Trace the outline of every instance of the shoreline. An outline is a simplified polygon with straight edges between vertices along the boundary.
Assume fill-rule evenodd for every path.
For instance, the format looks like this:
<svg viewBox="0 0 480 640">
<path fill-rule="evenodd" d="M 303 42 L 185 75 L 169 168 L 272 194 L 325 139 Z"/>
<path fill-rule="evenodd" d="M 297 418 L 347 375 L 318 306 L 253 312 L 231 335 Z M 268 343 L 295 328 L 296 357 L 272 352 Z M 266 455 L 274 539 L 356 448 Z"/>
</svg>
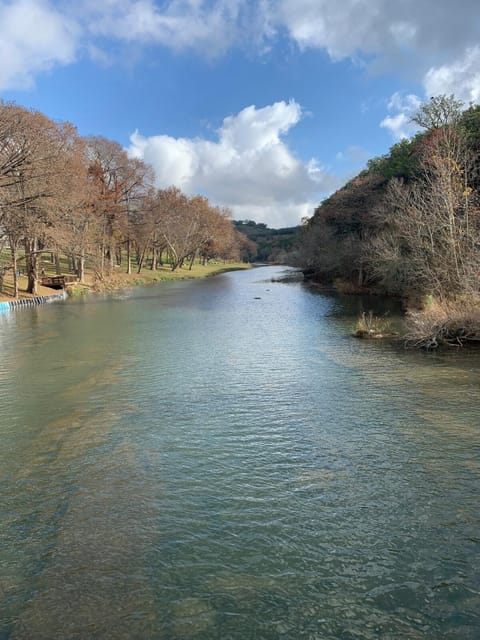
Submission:
<svg viewBox="0 0 480 640">
<path fill-rule="evenodd" d="M 59 293 L 39 296 L 35 296 L 6 300 L 0 299 L 0 313 L 21 308 L 47 304 L 67 299 L 68 295 L 65 291 Z"/>
<path fill-rule="evenodd" d="M 39 286 L 39 293 L 35 295 L 27 293 L 23 290 L 19 292 L 19 298 L 4 295 L 0 295 L 0 312 L 30 306 L 34 306 L 56 301 L 62 301 L 70 297 L 130 289 L 139 286 L 146 286 L 168 281 L 198 279 L 222 274 L 230 271 L 245 270 L 253 267 L 249 262 L 228 264 L 195 265 L 192 270 L 182 269 L 173 272 L 168 268 L 161 268 L 155 271 L 128 274 L 120 272 L 113 273 L 103 281 L 99 281 L 92 283 L 78 283 L 63 290 L 52 293 L 53 289 L 43 286 Z"/>
</svg>

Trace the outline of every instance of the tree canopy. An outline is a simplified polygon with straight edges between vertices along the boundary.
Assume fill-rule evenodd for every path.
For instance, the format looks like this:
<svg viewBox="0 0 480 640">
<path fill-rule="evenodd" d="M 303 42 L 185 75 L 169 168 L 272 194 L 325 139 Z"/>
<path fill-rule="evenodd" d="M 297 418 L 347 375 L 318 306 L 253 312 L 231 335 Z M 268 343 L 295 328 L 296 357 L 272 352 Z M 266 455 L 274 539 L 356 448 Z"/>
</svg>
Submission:
<svg viewBox="0 0 480 640">
<path fill-rule="evenodd" d="M 452 96 L 436 96 L 420 107 L 413 120 L 424 129 L 421 133 L 393 145 L 387 155 L 369 161 L 366 169 L 320 205 L 303 229 L 299 248 L 296 255 L 297 263 L 315 279 L 331 282 L 337 279 L 345 286 L 405 296 L 433 294 L 439 298 L 465 294 L 479 294 L 480 244 L 480 106 L 466 107 Z"/>
<path fill-rule="evenodd" d="M 43 114 L 14 104 L 0 101 L 0 292 L 6 272 L 12 271 L 14 281 L 14 296 L 18 295 L 18 273 L 21 267 L 28 277 L 28 291 L 35 294 L 39 279 L 40 255 L 46 251 L 56 256 L 67 255 L 80 280 L 84 277 L 85 260 L 89 261 L 99 279 L 106 277 L 116 265 L 122 265 L 126 255 L 126 271 L 131 272 L 133 255 L 140 270 L 149 261 L 152 270 L 164 261 L 174 270 L 197 258 L 207 261 L 213 257 L 238 258 L 242 243 L 234 230 L 229 209 L 212 206 L 204 196 L 187 196 L 174 187 L 159 189 L 155 187 L 153 169 L 139 159 L 131 158 L 118 143 L 99 136 L 82 138 L 72 124 L 52 121 Z"/>
</svg>

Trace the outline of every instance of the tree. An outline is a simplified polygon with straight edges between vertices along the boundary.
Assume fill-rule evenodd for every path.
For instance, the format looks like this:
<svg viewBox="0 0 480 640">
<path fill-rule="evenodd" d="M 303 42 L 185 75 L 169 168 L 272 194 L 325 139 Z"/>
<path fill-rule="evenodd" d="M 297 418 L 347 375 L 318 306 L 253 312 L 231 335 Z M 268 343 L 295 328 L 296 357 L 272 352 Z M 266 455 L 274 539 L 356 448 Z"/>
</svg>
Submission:
<svg viewBox="0 0 480 640">
<path fill-rule="evenodd" d="M 478 274 L 480 267 L 478 252 L 480 233 L 478 221 L 478 200 L 474 191 L 465 192 L 463 170 L 460 164 L 453 163 L 451 157 L 444 157 L 431 149 L 426 162 L 423 180 L 408 185 L 399 180 L 391 180 L 382 204 L 376 208 L 375 214 L 379 231 L 366 246 L 365 251 L 370 277 L 381 285 L 386 292 L 403 295 L 420 294 L 432 294 L 441 299 L 463 293 L 479 293 Z"/>
<path fill-rule="evenodd" d="M 463 102 L 455 98 L 453 94 L 449 96 L 441 95 L 431 97 L 428 103 L 423 104 L 412 118 L 412 121 L 421 127 L 427 130 L 438 129 L 444 127 L 457 126 L 460 120 L 463 106 Z"/>
<path fill-rule="evenodd" d="M 0 164 L 2 171 L 0 178 L 0 207 L 1 223 L 8 236 L 12 257 L 12 267 L 14 275 L 14 294 L 18 296 L 17 266 L 19 245 L 23 243 L 25 254 L 26 271 L 28 279 L 28 292 L 36 293 L 37 288 L 39 259 L 42 252 L 55 235 L 57 227 L 58 204 L 62 194 L 62 183 L 66 174 L 65 170 L 66 152 L 76 130 L 67 123 L 55 123 L 42 114 L 12 105 L 5 105 L 1 103 L 0 108 Z"/>
</svg>

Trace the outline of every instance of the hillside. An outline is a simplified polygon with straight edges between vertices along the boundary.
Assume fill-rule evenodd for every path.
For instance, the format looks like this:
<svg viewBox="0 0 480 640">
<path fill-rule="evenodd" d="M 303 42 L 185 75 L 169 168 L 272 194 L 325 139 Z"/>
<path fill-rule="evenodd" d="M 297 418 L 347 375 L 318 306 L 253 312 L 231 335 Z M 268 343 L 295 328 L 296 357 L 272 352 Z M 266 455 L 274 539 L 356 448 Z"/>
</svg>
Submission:
<svg viewBox="0 0 480 640">
<path fill-rule="evenodd" d="M 423 106 L 418 119 L 424 130 L 412 138 L 394 145 L 386 155 L 369 161 L 367 168 L 318 206 L 313 216 L 302 230 L 296 261 L 309 277 L 326 282 L 341 281 L 347 285 L 405 297 L 428 295 L 443 297 L 476 290 L 480 259 L 477 248 L 480 244 L 479 212 L 480 208 L 480 106 L 473 106 L 462 112 L 458 102 L 451 98 L 440 96 Z"/>
<path fill-rule="evenodd" d="M 262 262 L 273 262 L 282 263 L 287 260 L 287 256 L 295 247 L 300 235 L 300 226 L 276 229 L 270 229 L 265 223 L 257 223 L 251 220 L 239 221 L 232 221 L 236 231 L 244 235 L 252 242 L 256 244 L 256 255 L 249 258 Z"/>
<path fill-rule="evenodd" d="M 415 136 L 394 145 L 386 155 L 369 161 L 366 169 L 318 206 L 313 216 L 302 229 L 295 261 L 307 277 L 351 293 L 365 291 L 402 297 L 409 308 L 421 308 L 420 314 L 411 314 L 410 342 L 420 346 L 436 346 L 441 343 L 456 344 L 480 340 L 480 280 L 480 105 L 466 108 L 451 96 L 437 96 L 422 106 L 414 120 L 423 130 Z"/>
</svg>

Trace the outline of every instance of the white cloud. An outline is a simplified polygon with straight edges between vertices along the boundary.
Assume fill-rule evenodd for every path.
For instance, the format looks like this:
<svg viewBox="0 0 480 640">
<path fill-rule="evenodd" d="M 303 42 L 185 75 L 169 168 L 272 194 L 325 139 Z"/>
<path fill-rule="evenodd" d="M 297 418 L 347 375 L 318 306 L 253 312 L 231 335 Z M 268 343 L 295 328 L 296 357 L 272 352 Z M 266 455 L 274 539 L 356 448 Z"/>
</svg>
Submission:
<svg viewBox="0 0 480 640">
<path fill-rule="evenodd" d="M 380 124 L 380 126 L 389 130 L 395 140 L 399 140 L 410 137 L 418 130 L 418 126 L 412 121 L 412 118 L 418 110 L 423 101 L 418 96 L 411 94 L 403 95 L 397 91 L 390 99 L 387 106 L 390 113 Z"/>
<path fill-rule="evenodd" d="M 445 0 L 405 0 L 393 3 L 388 0 L 345 0 L 340 3 L 335 0 L 279 0 L 273 2 L 278 27 L 284 26 L 301 49 L 314 48 L 325 50 L 333 60 L 350 59 L 376 69 L 399 71 L 424 84 L 426 96 L 452 93 L 465 102 L 480 102 L 480 32 L 478 16 L 478 0 L 459 0 L 455 3 Z M 403 105 L 397 105 L 380 125 L 389 129 L 396 139 L 409 136 L 414 132 L 410 119 L 412 113 L 408 98 Z"/>
<path fill-rule="evenodd" d="M 98 36 L 131 42 L 160 44 L 175 50 L 196 49 L 207 55 L 219 54 L 233 46 L 255 45 L 256 50 L 264 51 L 275 38 L 286 31 L 291 39 L 302 48 L 318 48 L 326 50 L 333 59 L 367 57 L 385 59 L 395 66 L 404 65 L 409 53 L 415 56 L 419 64 L 418 72 L 423 74 L 432 64 L 432 55 L 437 63 L 444 63 L 478 41 L 478 23 L 471 18 L 478 13 L 477 0 L 459 0 L 454 4 L 447 0 L 405 0 L 395 3 L 384 0 L 302 0 L 77 0 L 68 7 L 69 14 L 93 37 Z"/>
<path fill-rule="evenodd" d="M 378 51 L 386 46 L 382 45 L 388 26 L 381 28 L 387 21 L 380 16 L 378 10 L 379 0 L 345 0 L 341 3 L 330 0 L 279 0 L 277 14 L 279 23 L 286 27 L 291 37 L 302 48 L 324 48 L 333 59 L 339 59 L 352 56 L 358 51 L 369 52 Z"/>
<path fill-rule="evenodd" d="M 304 163 L 295 157 L 282 137 L 301 120 L 302 114 L 301 108 L 294 100 L 287 103 L 282 101 L 262 108 L 250 106 L 233 116 L 226 117 L 218 133 L 218 140 L 213 142 L 201 138 L 193 139 L 174 138 L 164 135 L 145 137 L 136 132 L 131 137 L 131 145 L 128 151 L 132 156 L 142 158 L 154 167 L 156 174 L 157 186 L 164 188 L 174 184 L 188 193 L 202 192 L 207 194 L 213 203 L 231 207 L 235 217 L 257 219 L 274 227 L 298 224 L 302 216 L 311 214 L 320 197 L 338 186 L 338 181 L 319 167 L 315 160 Z"/>
<path fill-rule="evenodd" d="M 333 59 L 352 58 L 365 55 L 368 60 L 380 58 L 391 66 L 396 68 L 411 64 L 412 58 L 416 60 L 416 67 L 410 70 L 422 75 L 428 68 L 433 58 L 445 62 L 458 55 L 467 47 L 477 43 L 479 37 L 477 0 L 457 0 L 456 4 L 447 0 L 404 0 L 394 3 L 389 0 L 322 0 L 272 0 L 272 4 L 276 9 L 277 24 L 285 26 L 291 38 L 302 48 L 324 48 Z"/>
<path fill-rule="evenodd" d="M 405 71 L 417 79 L 425 78 L 426 86 L 453 87 L 463 96 L 478 99 L 478 78 L 475 67 L 479 54 L 478 0 L 421 0 L 405 0 L 395 3 L 385 0 L 279 0 L 79 0 L 67 3 L 60 0 L 0 0 L 0 87 L 16 88 L 29 86 L 38 73 L 73 61 L 78 48 L 92 52 L 94 59 L 106 61 L 102 49 L 110 49 L 113 41 L 141 45 L 160 45 L 176 51 L 194 50 L 208 57 L 220 55 L 232 47 L 249 47 L 261 55 L 285 34 L 302 49 L 315 48 L 325 50 L 333 60 L 348 58 L 360 64 Z M 455 73 L 462 75 L 463 83 L 454 80 Z"/>
<path fill-rule="evenodd" d="M 431 67 L 424 76 L 423 82 L 426 102 L 432 96 L 453 94 L 456 98 L 461 100 L 467 105 L 471 103 L 480 103 L 480 46 L 476 45 L 465 50 L 463 54 L 452 62 L 436 67 Z M 411 137 L 419 128 L 412 122 L 412 117 L 418 110 L 423 101 L 418 96 L 410 94 L 405 96 L 397 91 L 391 98 L 388 104 L 389 115 L 381 122 L 380 126 L 388 129 L 396 140 Z"/>
<path fill-rule="evenodd" d="M 202 0 L 172 0 L 161 4 L 152 0 L 84 0 L 77 11 L 79 18 L 83 19 L 91 36 L 102 36 L 128 42 L 148 43 L 162 45 L 174 50 L 196 49 L 208 56 L 221 54 L 236 41 L 238 32 L 241 2 L 237 0 L 217 0 L 213 3 Z"/>
<path fill-rule="evenodd" d="M 24 89 L 32 86 L 36 74 L 54 67 L 71 63 L 75 57 L 78 33 L 74 22 L 66 18 L 45 0 L 21 0 L 14 2 L 4 2 L 0 1 L 0 89 Z"/>
<path fill-rule="evenodd" d="M 467 49 L 463 56 L 450 63 L 437 67 L 432 67 L 425 76 L 424 83 L 426 94 L 430 96 L 442 94 L 448 95 L 453 94 L 459 99 L 467 103 L 472 102 L 476 103 L 480 102 L 480 46 L 477 45 Z"/>
</svg>

